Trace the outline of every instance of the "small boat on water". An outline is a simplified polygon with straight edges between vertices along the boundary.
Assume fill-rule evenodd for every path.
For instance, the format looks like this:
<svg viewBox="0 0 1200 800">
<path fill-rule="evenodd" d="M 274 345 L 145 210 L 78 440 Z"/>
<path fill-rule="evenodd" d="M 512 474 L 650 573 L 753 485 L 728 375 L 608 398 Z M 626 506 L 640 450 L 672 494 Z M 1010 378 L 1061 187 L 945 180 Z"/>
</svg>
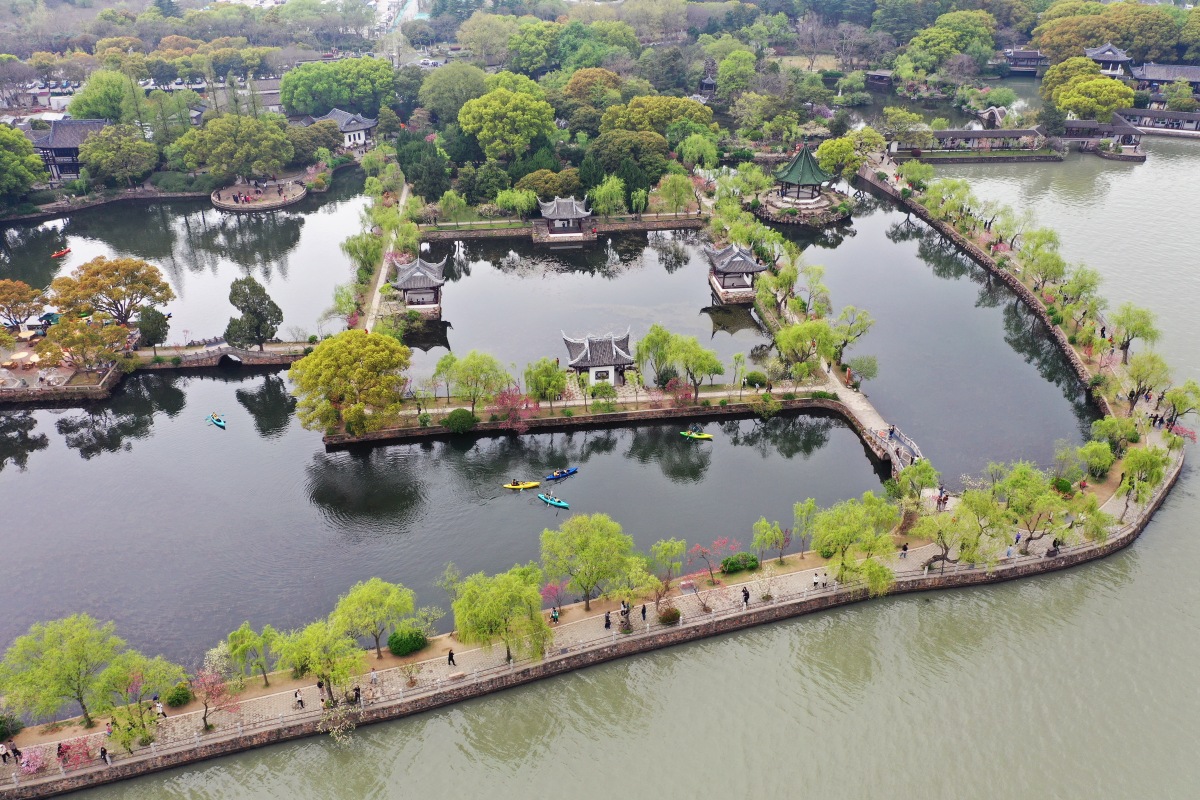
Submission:
<svg viewBox="0 0 1200 800">
<path fill-rule="evenodd" d="M 64 256 L 70 253 L 71 249 L 69 247 L 62 250 L 52 253 L 51 256 L 53 258 L 59 258 Z"/>
<path fill-rule="evenodd" d="M 223 416 L 213 412 L 208 416 L 207 421 L 211 424 L 216 426 L 222 429 L 226 429 L 226 422 Z"/>
<path fill-rule="evenodd" d="M 545 477 L 544 480 L 549 481 L 559 480 L 575 474 L 579 471 L 577 467 L 571 467 L 557 470 Z"/>
<path fill-rule="evenodd" d="M 539 493 L 538 498 L 548 505 L 551 506 L 564 509 L 568 509 L 569 505 L 567 502 L 553 496 Z"/>
<path fill-rule="evenodd" d="M 714 437 L 710 434 L 697 432 L 688 430 L 690 431 L 680 431 L 681 435 L 692 440 L 710 440 Z"/>
<path fill-rule="evenodd" d="M 541 482 L 535 481 L 524 481 L 520 482 L 512 481 L 503 485 L 503 488 L 514 490 L 521 490 L 539 487 Z"/>
</svg>

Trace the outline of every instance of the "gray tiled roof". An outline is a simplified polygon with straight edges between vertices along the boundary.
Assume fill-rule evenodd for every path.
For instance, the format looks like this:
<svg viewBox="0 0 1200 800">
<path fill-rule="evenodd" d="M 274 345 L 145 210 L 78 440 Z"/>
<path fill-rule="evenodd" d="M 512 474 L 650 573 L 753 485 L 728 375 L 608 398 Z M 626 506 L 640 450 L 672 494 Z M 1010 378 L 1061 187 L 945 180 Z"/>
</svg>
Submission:
<svg viewBox="0 0 1200 800">
<path fill-rule="evenodd" d="M 444 257 L 440 262 L 432 263 L 419 258 L 412 263 L 398 266 L 396 279 L 392 282 L 392 286 L 399 290 L 405 290 L 428 289 L 438 287 L 445 283 L 443 273 L 447 258 Z"/>
<path fill-rule="evenodd" d="M 561 198 L 556 196 L 551 202 L 539 202 L 542 217 L 549 219 L 583 219 L 591 216 L 591 212 L 586 209 L 586 199 L 582 201 L 577 200 L 573 197 Z"/>
<path fill-rule="evenodd" d="M 101 130 L 109 124 L 107 120 L 98 120 L 88 119 L 82 120 L 65 119 L 52 121 L 50 130 L 45 135 L 34 141 L 36 146 L 47 149 L 78 149 L 89 134 Z"/>
<path fill-rule="evenodd" d="M 760 272 L 767 269 L 766 265 L 759 263 L 752 252 L 737 245 L 732 244 L 722 249 L 718 249 L 706 244 L 705 251 L 715 271 L 724 274 L 747 274 Z"/>
<path fill-rule="evenodd" d="M 995 129 L 991 130 L 977 129 L 945 129 L 932 132 L 935 139 L 943 140 L 952 138 L 963 139 L 988 139 L 997 138 L 1001 139 L 1014 138 L 1035 137 L 1040 135 L 1036 129 Z"/>
<path fill-rule="evenodd" d="M 582 339 L 570 338 L 563 332 L 563 338 L 568 351 L 568 363 L 571 367 L 582 368 L 613 366 L 631 366 L 634 362 L 630 345 L 630 335 L 628 331 L 621 337 L 611 333 L 604 336 L 593 336 L 589 335 Z"/>
<path fill-rule="evenodd" d="M 337 122 L 340 132 L 347 133 L 373 129 L 377 124 L 377 119 L 367 118 L 360 114 L 354 114 L 335 108 L 323 116 L 311 118 L 311 124 L 326 120 L 331 120 Z"/>
<path fill-rule="evenodd" d="M 1200 82 L 1200 66 L 1194 65 L 1177 65 L 1157 64 L 1150 62 L 1137 67 L 1131 67 L 1131 73 L 1133 77 L 1139 80 L 1167 82 L 1183 79 L 1192 82 Z"/>
<path fill-rule="evenodd" d="M 1099 47 L 1093 48 L 1085 48 L 1085 55 L 1093 60 L 1108 61 L 1129 61 L 1132 59 L 1122 50 L 1109 42 Z"/>
</svg>

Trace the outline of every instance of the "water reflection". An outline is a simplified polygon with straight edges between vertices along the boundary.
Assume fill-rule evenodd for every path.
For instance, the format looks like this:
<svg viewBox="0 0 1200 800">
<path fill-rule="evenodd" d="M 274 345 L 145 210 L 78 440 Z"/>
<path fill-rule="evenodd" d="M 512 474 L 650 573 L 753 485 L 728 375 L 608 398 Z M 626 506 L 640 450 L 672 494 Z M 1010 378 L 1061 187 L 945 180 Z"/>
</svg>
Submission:
<svg viewBox="0 0 1200 800">
<path fill-rule="evenodd" d="M 390 530 L 400 529 L 405 521 L 424 500 L 423 486 L 414 470 L 415 466 L 411 460 L 397 458 L 394 451 L 382 448 L 335 454 L 317 453 L 306 467 L 306 492 L 312 504 L 318 507 L 327 520 L 340 524 L 362 519 L 386 521 Z"/>
<path fill-rule="evenodd" d="M 701 313 L 709 317 L 712 325 L 712 334 L 710 338 L 715 338 L 718 332 L 734 335 L 742 331 L 753 331 L 760 334 L 765 334 L 764 328 L 758 320 L 749 306 L 715 305 L 701 309 Z"/>
<path fill-rule="evenodd" d="M 10 462 L 21 472 L 26 470 L 30 454 L 48 447 L 49 440 L 45 433 L 33 433 L 39 423 L 30 411 L 13 411 L 0 414 L 0 473 Z"/>
<path fill-rule="evenodd" d="M 290 393 L 283 379 L 278 374 L 268 374 L 263 376 L 263 382 L 254 390 L 240 388 L 235 391 L 236 400 L 251 414 L 256 429 L 262 438 L 275 438 L 287 430 L 297 401 Z"/>
<path fill-rule="evenodd" d="M 776 452 L 789 460 L 799 455 L 806 458 L 827 444 L 832 430 L 843 425 L 832 416 L 806 415 L 780 415 L 765 421 L 755 420 L 749 423 L 734 421 L 722 423 L 722 430 L 727 434 L 732 445 L 750 448 L 765 458 Z"/>
<path fill-rule="evenodd" d="M 712 448 L 703 442 L 694 442 L 679 435 L 679 426 L 663 426 L 656 425 L 634 428 L 626 455 L 642 463 L 656 463 L 662 471 L 663 475 L 674 483 L 693 483 L 702 481 L 712 462 Z"/>
<path fill-rule="evenodd" d="M 171 418 L 177 416 L 186 406 L 186 395 L 177 384 L 182 379 L 177 375 L 157 371 L 129 377 L 107 403 L 90 405 L 81 410 L 59 418 L 55 424 L 57 430 L 64 438 L 67 447 L 77 450 L 83 459 L 89 460 L 101 454 L 132 450 L 132 440 L 147 438 L 151 431 L 155 414 L 161 411 Z"/>
</svg>

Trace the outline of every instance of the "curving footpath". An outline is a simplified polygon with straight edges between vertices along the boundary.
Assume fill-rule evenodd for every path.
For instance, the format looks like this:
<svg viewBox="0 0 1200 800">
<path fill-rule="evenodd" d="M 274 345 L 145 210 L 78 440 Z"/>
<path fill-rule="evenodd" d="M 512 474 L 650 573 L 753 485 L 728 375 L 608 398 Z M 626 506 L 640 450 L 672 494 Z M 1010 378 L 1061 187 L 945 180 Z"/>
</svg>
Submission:
<svg viewBox="0 0 1200 800">
<path fill-rule="evenodd" d="M 412 683 L 396 668 L 379 672 L 373 684 L 368 675 L 361 676 L 362 702 L 348 711 L 349 720 L 360 725 L 399 719 L 601 663 L 871 599 L 862 585 L 836 585 L 823 567 L 773 577 L 769 576 L 674 598 L 683 615 L 679 624 L 641 623 L 635 608 L 633 631 L 626 634 L 604 629 L 602 612 L 554 629 L 554 640 L 544 660 L 505 662 L 503 647 L 459 651 L 453 668 L 442 657 L 422 662 L 418 678 Z M 11 775 L 11 782 L 0 789 L 0 799 L 46 797 L 182 766 L 254 748 L 323 733 L 315 686 L 303 691 L 307 708 L 296 709 L 291 690 L 246 701 L 237 712 L 209 713 L 217 729 L 202 735 L 199 712 L 170 717 L 160 725 L 158 741 L 131 754 L 113 755 L 112 766 L 98 761 L 68 772 L 53 760 L 55 742 L 36 746 L 44 750 L 49 774 L 33 776 Z M 923 569 L 922 559 L 936 552 L 932 544 L 909 551 L 907 560 L 893 559 L 896 581 L 890 595 L 985 585 L 1062 570 L 1110 555 L 1135 541 L 1176 482 L 1184 464 L 1182 452 L 1176 452 L 1166 478 L 1145 506 L 1137 507 L 1135 519 L 1112 532 L 1105 542 L 1061 547 L 1054 558 L 1041 551 L 1004 560 L 992 567 L 956 565 L 943 571 Z M 1105 510 L 1117 516 L 1125 503 L 1114 496 L 1105 505 Z M 97 752 L 106 738 L 102 732 L 91 736 L 90 749 Z M 742 586 L 752 593 L 749 607 L 742 606 Z"/>
</svg>

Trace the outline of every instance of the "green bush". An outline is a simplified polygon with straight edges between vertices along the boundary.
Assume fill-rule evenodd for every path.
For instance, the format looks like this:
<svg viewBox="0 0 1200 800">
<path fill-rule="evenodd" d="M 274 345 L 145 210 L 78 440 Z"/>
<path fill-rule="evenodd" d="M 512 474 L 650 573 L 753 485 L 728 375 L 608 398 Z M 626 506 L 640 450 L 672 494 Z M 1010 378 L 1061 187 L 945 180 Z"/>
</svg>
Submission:
<svg viewBox="0 0 1200 800">
<path fill-rule="evenodd" d="M 172 357 L 171 362 L 174 366 L 180 366 L 182 363 L 182 357 L 178 356 L 174 356 L 176 357 Z"/>
<path fill-rule="evenodd" d="M 884 171 L 876 171 L 875 175 L 878 180 L 882 181 L 886 181 L 888 178 L 888 174 Z"/>
<path fill-rule="evenodd" d="M 1059 477 L 1054 479 L 1053 484 L 1055 489 L 1061 494 L 1068 496 L 1073 495 L 1072 483 L 1065 478 Z"/>
<path fill-rule="evenodd" d="M 567 418 L 573 417 L 573 411 L 570 409 L 563 409 L 561 413 L 562 417 Z"/>
<path fill-rule="evenodd" d="M 313 334 L 308 337 L 308 343 L 316 345 L 319 341 L 317 334 Z"/>
<path fill-rule="evenodd" d="M 413 628 L 395 630 L 388 638 L 388 647 L 391 653 L 399 658 L 421 650 L 428 645 L 428 638 L 422 630 Z"/>
<path fill-rule="evenodd" d="M 443 421 L 444 426 L 454 433 L 459 434 L 465 433 L 473 429 L 478 422 L 478 418 L 467 409 L 459 409 L 452 410 Z"/>
<path fill-rule="evenodd" d="M 767 377 L 763 372 L 757 371 L 751 371 L 746 374 L 745 379 L 746 385 L 755 388 L 762 388 L 766 386 L 767 382 Z"/>
<path fill-rule="evenodd" d="M 711 402 L 709 399 L 705 399 L 700 401 L 700 406 L 703 407 L 711 407 Z"/>
<path fill-rule="evenodd" d="M 177 708 L 185 705 L 191 701 L 193 697 L 192 691 L 186 681 L 181 681 L 165 693 L 164 700 L 167 705 L 173 708 Z"/>
<path fill-rule="evenodd" d="M 838 397 L 836 393 L 829 392 L 822 390 L 817 390 L 810 393 L 811 398 L 815 399 L 838 400 Z"/>
<path fill-rule="evenodd" d="M 679 609 L 674 607 L 668 607 L 662 609 L 658 614 L 658 620 L 661 624 L 668 625 L 672 625 L 677 624 L 680 620 L 682 615 Z"/>
<path fill-rule="evenodd" d="M 788 401 L 797 399 L 797 395 L 793 392 L 785 392 L 781 396 L 783 400 Z"/>
<path fill-rule="evenodd" d="M 593 413 L 598 414 L 614 413 L 618 409 L 614 402 L 607 400 L 600 400 L 593 403 L 591 409 Z"/>
<path fill-rule="evenodd" d="M 311 354 L 314 350 L 314 348 L 310 346 L 305 346 L 307 347 L 303 348 L 302 355 L 307 355 Z"/>
<path fill-rule="evenodd" d="M 489 422 L 497 422 L 500 420 L 500 416 L 494 413 L 489 416 Z"/>
<path fill-rule="evenodd" d="M 754 554 L 746 552 L 739 552 L 722 560 L 721 571 L 726 574 L 729 574 L 741 571 L 753 571 L 759 569 L 759 560 Z"/>
<path fill-rule="evenodd" d="M 721 399 L 718 403 L 719 407 L 724 407 L 728 406 L 728 399 Z"/>
<path fill-rule="evenodd" d="M 431 415 L 427 412 L 423 412 L 418 415 L 418 423 L 421 428 L 425 428 L 430 426 L 432 419 Z"/>
<path fill-rule="evenodd" d="M 617 390 L 611 383 L 598 383 L 590 388 L 590 394 L 592 398 L 601 399 L 612 399 L 617 397 Z"/>
<path fill-rule="evenodd" d="M 829 559 L 833 558 L 836 553 L 836 549 L 830 545 L 819 550 L 818 553 L 819 556 L 824 559 Z"/>
<path fill-rule="evenodd" d="M 32 192 L 27 196 L 26 200 L 33 205 L 43 205 L 55 202 L 58 198 L 57 193 L 51 190 L 40 190 Z"/>
<path fill-rule="evenodd" d="M 16 716 L 8 713 L 2 713 L 0 716 L 0 740 L 7 740 L 12 738 L 21 731 L 25 727 L 23 721 Z"/>
<path fill-rule="evenodd" d="M 165 357 L 161 356 L 153 356 L 151 363 L 156 364 L 161 364 L 166 362 Z"/>
<path fill-rule="evenodd" d="M 150 177 L 151 184 L 161 191 L 170 193 L 185 192 L 201 192 L 210 193 L 220 187 L 221 183 L 210 174 L 202 174 L 194 176 L 181 172 L 164 171 L 153 173 Z"/>
<path fill-rule="evenodd" d="M 664 390 L 670 381 L 679 377 L 678 370 L 673 366 L 668 365 L 657 375 L 655 383 L 660 390 Z"/>
</svg>

